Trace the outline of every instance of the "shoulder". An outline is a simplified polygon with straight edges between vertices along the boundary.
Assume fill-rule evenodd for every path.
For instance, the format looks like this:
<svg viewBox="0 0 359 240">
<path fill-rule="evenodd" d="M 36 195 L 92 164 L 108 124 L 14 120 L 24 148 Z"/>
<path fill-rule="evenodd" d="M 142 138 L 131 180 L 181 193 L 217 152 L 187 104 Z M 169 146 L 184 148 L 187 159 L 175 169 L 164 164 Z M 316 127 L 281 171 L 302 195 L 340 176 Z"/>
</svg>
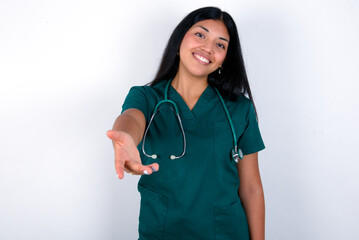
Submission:
<svg viewBox="0 0 359 240">
<path fill-rule="evenodd" d="M 148 108 L 153 107 L 155 106 L 160 99 L 163 99 L 164 89 L 164 84 L 162 81 L 151 86 L 147 85 L 140 85 L 132 86 L 129 91 L 125 102 L 135 102 L 138 104 L 146 104 Z"/>
<path fill-rule="evenodd" d="M 147 91 L 147 86 L 132 86 L 129 91 L 129 94 L 142 94 L 146 95 L 146 94 L 148 90 Z"/>
<path fill-rule="evenodd" d="M 130 87 L 128 95 L 142 96 L 147 98 L 154 94 L 156 91 L 154 86 L 142 85 L 136 85 L 131 87 Z"/>
<path fill-rule="evenodd" d="M 235 102 L 238 104 L 244 104 L 246 105 L 251 104 L 251 100 L 246 96 L 243 94 L 242 94 L 238 96 Z"/>
<path fill-rule="evenodd" d="M 146 120 L 148 119 L 151 109 L 155 106 L 158 101 L 159 97 L 159 91 L 158 86 L 139 85 L 135 85 L 130 88 L 128 93 L 122 106 L 122 110 L 121 113 L 122 113 L 126 110 L 132 108 L 138 109 L 138 110 L 142 111 L 145 116 Z"/>
<path fill-rule="evenodd" d="M 255 111 L 253 103 L 248 97 L 243 94 L 241 94 L 233 101 L 232 101 L 227 98 L 225 101 L 226 104 L 230 114 L 234 119 L 240 119 L 238 120 L 243 121 L 247 122 L 255 116 Z"/>
<path fill-rule="evenodd" d="M 230 100 L 227 97 L 226 101 L 225 101 L 228 106 L 230 106 L 235 109 L 238 110 L 246 111 L 247 112 L 253 105 L 252 101 L 246 96 L 244 94 L 240 94 L 234 101 Z"/>
<path fill-rule="evenodd" d="M 131 91 L 140 93 L 148 95 L 154 94 L 158 94 L 158 92 L 162 92 L 164 89 L 164 82 L 162 81 L 163 82 L 159 82 L 151 86 L 149 85 L 140 85 L 132 86 L 130 89 L 130 93 Z"/>
</svg>

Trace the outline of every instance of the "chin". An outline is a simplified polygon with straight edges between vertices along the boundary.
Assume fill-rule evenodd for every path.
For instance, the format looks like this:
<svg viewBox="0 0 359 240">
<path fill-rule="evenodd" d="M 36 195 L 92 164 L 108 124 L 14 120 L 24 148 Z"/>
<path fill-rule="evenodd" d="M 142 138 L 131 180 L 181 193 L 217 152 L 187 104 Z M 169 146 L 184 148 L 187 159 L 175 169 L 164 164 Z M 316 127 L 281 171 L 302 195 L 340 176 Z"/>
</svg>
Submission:
<svg viewBox="0 0 359 240">
<path fill-rule="evenodd" d="M 208 76 L 208 74 L 192 74 L 194 77 L 199 78 L 207 78 Z"/>
<path fill-rule="evenodd" d="M 200 66 L 191 65 L 189 66 L 183 66 L 182 71 L 184 71 L 193 76 L 194 77 L 199 78 L 203 78 L 208 77 L 209 74 L 213 72 L 214 71 L 207 71 L 211 69 L 205 69 Z"/>
<path fill-rule="evenodd" d="M 211 72 L 198 71 L 194 70 L 195 71 L 190 71 L 190 74 L 194 76 L 195 77 L 201 78 L 205 77 L 209 77 L 208 76 Z"/>
</svg>

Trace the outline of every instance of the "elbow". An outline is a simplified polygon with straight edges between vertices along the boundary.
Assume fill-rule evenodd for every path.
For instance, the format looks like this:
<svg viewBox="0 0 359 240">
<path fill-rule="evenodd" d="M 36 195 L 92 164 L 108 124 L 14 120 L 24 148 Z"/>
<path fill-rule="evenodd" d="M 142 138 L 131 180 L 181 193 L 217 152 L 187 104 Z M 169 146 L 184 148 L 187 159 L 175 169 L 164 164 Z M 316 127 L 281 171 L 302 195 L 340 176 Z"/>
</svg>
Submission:
<svg viewBox="0 0 359 240">
<path fill-rule="evenodd" d="M 260 184 L 259 186 L 241 187 L 240 185 L 238 192 L 238 194 L 241 199 L 252 198 L 262 197 L 264 196 L 264 192 L 262 187 Z"/>
</svg>

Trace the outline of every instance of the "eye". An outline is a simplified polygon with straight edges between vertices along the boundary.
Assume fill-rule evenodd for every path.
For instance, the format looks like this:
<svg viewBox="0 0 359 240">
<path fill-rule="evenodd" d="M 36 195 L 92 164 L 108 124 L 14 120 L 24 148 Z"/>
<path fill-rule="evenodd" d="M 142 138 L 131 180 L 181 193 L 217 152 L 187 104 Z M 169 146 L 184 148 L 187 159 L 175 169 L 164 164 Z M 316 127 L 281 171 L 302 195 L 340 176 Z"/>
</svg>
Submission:
<svg viewBox="0 0 359 240">
<path fill-rule="evenodd" d="M 197 32 L 196 34 L 195 32 L 195 35 L 201 38 L 205 38 L 204 37 L 201 33 Z"/>
<path fill-rule="evenodd" d="M 225 49 L 225 46 L 223 44 L 217 43 L 217 47 L 218 46 L 222 48 Z"/>
</svg>

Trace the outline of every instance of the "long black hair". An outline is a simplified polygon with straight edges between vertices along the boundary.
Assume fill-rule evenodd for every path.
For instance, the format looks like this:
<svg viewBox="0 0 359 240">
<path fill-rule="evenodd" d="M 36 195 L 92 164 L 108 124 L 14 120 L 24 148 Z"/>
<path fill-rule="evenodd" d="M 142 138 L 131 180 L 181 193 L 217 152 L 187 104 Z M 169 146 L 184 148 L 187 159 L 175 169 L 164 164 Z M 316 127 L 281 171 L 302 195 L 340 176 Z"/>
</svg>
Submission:
<svg viewBox="0 0 359 240">
<path fill-rule="evenodd" d="M 231 101 L 235 101 L 239 95 L 243 95 L 247 94 L 254 107 L 256 115 L 257 115 L 246 72 L 236 25 L 234 21 L 230 15 L 216 7 L 205 7 L 196 10 L 188 14 L 177 26 L 171 35 L 163 54 L 162 59 L 154 80 L 147 84 L 151 86 L 161 81 L 165 81 L 174 78 L 179 68 L 179 57 L 177 54 L 185 34 L 194 24 L 200 21 L 209 19 L 222 21 L 225 25 L 228 31 L 230 38 L 227 54 L 222 66 L 221 75 L 216 70 L 208 75 L 208 84 L 217 88 L 222 96 L 228 97 Z"/>
</svg>

